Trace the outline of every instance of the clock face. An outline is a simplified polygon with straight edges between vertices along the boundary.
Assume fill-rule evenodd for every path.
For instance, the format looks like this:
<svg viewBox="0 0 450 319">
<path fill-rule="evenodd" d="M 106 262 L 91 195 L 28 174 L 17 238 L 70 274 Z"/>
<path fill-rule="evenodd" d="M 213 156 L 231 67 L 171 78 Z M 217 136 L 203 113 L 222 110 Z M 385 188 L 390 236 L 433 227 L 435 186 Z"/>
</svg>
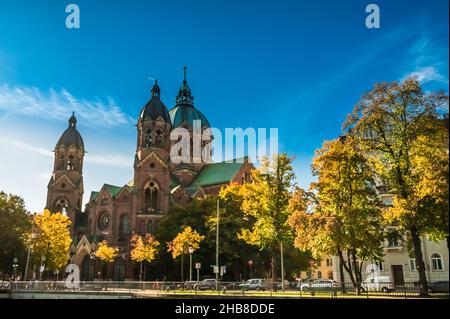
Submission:
<svg viewBox="0 0 450 319">
<path fill-rule="evenodd" d="M 101 230 L 107 230 L 109 228 L 110 222 L 110 217 L 109 213 L 106 212 L 102 214 L 99 220 L 99 221 L 98 225 Z"/>
</svg>

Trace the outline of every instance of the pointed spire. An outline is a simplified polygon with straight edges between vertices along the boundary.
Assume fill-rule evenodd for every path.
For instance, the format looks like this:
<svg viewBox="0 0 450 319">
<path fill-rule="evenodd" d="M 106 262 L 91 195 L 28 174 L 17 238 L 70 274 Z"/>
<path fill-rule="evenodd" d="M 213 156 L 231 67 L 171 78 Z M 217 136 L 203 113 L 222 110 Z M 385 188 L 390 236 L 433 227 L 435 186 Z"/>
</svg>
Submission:
<svg viewBox="0 0 450 319">
<path fill-rule="evenodd" d="M 155 80 L 155 82 L 151 90 L 152 94 L 152 97 L 156 97 L 159 98 L 160 94 L 161 91 L 159 86 L 157 82 L 157 80 Z"/>
<path fill-rule="evenodd" d="M 73 112 L 71 117 L 69 119 L 69 127 L 77 128 L 76 127 L 77 120 L 74 114 L 74 112 Z"/>
<path fill-rule="evenodd" d="M 193 106 L 194 97 L 192 96 L 191 91 L 187 83 L 187 68 L 185 64 L 184 69 L 184 75 L 182 84 L 180 88 L 176 97 L 176 104 L 184 104 L 188 105 Z"/>
</svg>

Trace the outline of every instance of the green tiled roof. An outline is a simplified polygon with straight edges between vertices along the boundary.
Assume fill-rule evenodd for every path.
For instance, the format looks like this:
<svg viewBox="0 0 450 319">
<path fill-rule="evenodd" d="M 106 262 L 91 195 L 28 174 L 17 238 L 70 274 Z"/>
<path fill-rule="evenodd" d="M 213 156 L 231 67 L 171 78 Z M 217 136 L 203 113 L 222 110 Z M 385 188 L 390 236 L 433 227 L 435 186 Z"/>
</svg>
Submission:
<svg viewBox="0 0 450 319">
<path fill-rule="evenodd" d="M 89 202 L 91 202 L 91 201 L 96 199 L 99 193 L 100 192 L 94 191 L 92 191 L 90 195 Z"/>
<path fill-rule="evenodd" d="M 190 187 L 198 187 L 214 185 L 228 183 L 232 180 L 242 167 L 245 164 L 243 159 L 237 159 L 232 162 L 225 162 L 215 163 L 209 164 L 203 167 L 199 174 L 195 178 L 189 186 Z"/>
<path fill-rule="evenodd" d="M 123 188 L 121 187 L 108 184 L 104 184 L 105 187 L 112 197 L 116 196 L 120 191 Z"/>
</svg>

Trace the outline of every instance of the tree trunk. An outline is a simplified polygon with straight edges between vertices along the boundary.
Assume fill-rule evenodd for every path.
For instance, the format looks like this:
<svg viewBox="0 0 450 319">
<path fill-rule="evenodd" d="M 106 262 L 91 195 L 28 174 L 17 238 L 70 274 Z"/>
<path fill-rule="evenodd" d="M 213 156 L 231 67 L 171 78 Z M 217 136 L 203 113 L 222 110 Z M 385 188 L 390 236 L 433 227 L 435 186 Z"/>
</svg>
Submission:
<svg viewBox="0 0 450 319">
<path fill-rule="evenodd" d="M 346 292 L 345 287 L 345 281 L 344 268 L 342 262 L 342 261 L 339 257 L 339 270 L 340 274 L 341 288 L 343 293 L 345 293 Z"/>
<path fill-rule="evenodd" d="M 182 254 L 181 257 L 181 281 L 184 282 L 184 254 Z"/>
<path fill-rule="evenodd" d="M 419 235 L 415 229 L 416 228 L 411 228 L 410 232 L 412 239 L 416 261 L 418 274 L 419 274 L 419 282 L 420 296 L 428 296 L 428 284 L 426 276 L 426 272 L 425 265 L 421 248 L 421 240 Z"/>
</svg>

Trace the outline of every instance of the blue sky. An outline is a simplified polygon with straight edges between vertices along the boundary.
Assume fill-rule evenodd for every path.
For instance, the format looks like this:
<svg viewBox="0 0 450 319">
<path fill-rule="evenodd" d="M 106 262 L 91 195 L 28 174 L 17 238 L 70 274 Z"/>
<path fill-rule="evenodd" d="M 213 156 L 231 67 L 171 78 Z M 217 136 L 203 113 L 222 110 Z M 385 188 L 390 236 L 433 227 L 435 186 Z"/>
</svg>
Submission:
<svg viewBox="0 0 450 319">
<path fill-rule="evenodd" d="M 173 106 L 176 93 L 182 80 L 183 65 L 188 65 L 188 80 L 195 97 L 195 104 L 207 117 L 213 126 L 222 129 L 229 127 L 278 127 L 280 150 L 296 156 L 295 167 L 300 185 L 306 187 L 312 179 L 310 172 L 311 157 L 324 141 L 338 136 L 345 116 L 365 91 L 369 90 L 375 82 L 400 80 L 411 74 L 418 76 L 426 90 L 448 89 L 448 1 L 239 1 L 235 0 L 221 1 L 17 1 L 1 0 L 0 5 L 0 160 L 0 189 L 21 195 L 30 210 L 39 211 L 45 206 L 46 186 L 51 174 L 53 162 L 51 150 L 66 127 L 71 111 L 75 109 L 88 153 L 84 169 L 86 196 L 105 182 L 120 185 L 131 179 L 135 140 L 135 120 L 143 104 L 149 99 L 152 82 L 149 78 L 157 78 L 162 90 L 162 99 L 169 108 Z M 70 30 L 65 27 L 65 6 L 70 3 L 78 3 L 81 13 L 81 29 Z M 365 7 L 370 3 L 377 3 L 381 10 L 381 29 L 365 28 Z"/>
</svg>

